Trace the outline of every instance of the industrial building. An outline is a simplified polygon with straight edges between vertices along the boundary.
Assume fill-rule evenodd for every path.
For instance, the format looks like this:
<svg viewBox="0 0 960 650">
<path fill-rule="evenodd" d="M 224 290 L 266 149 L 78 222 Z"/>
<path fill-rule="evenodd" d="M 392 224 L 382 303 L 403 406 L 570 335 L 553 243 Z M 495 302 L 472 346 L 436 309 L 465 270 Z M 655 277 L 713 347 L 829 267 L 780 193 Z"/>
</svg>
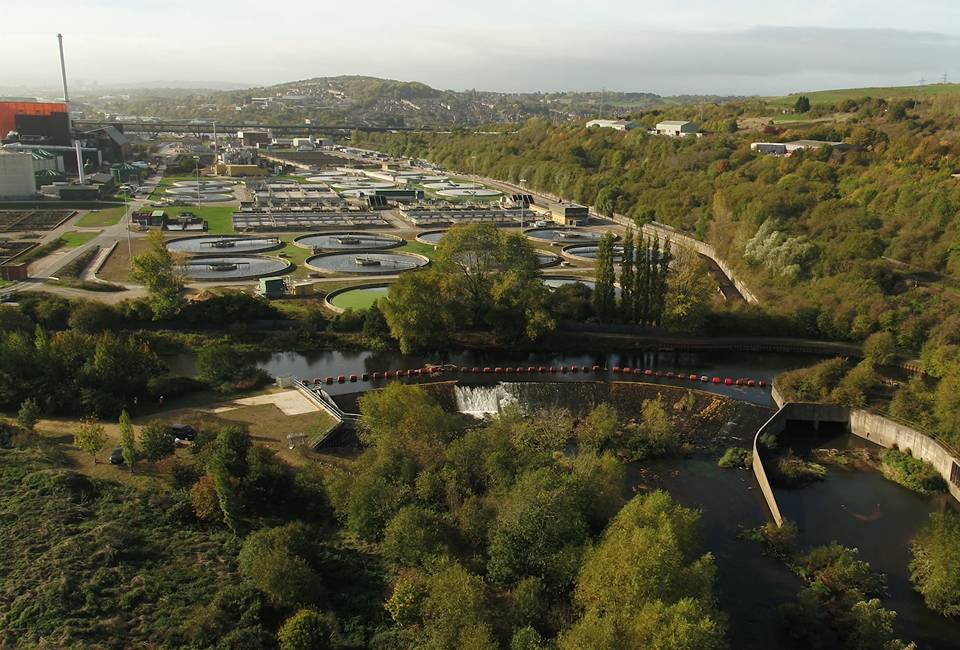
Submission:
<svg viewBox="0 0 960 650">
<path fill-rule="evenodd" d="M 36 125 L 43 125 L 47 122 L 44 118 L 56 117 L 52 121 L 62 126 L 64 130 L 61 134 L 64 138 L 54 144 L 69 145 L 69 133 L 66 104 L 59 102 L 51 102 L 25 101 L 0 101 L 0 139 L 6 139 L 11 132 L 19 133 L 21 128 L 26 128 L 30 132 L 26 135 L 33 135 Z M 38 120 L 33 118 L 42 118 Z"/>
<path fill-rule="evenodd" d="M 0 150 L 0 199 L 29 199 L 34 197 L 37 190 L 34 172 L 34 157 L 28 153 L 8 152 Z"/>
<path fill-rule="evenodd" d="M 631 121 L 625 120 L 595 119 L 586 123 L 587 128 L 597 127 L 600 128 L 608 128 L 623 131 L 636 128 L 636 124 Z"/>
<path fill-rule="evenodd" d="M 518 223 L 522 219 L 533 219 L 533 212 L 527 209 L 494 205 L 482 205 L 478 206 L 464 205 L 432 204 L 400 205 L 400 216 L 417 226 L 427 226 L 449 224 L 478 223 Z"/>
<path fill-rule="evenodd" d="M 773 155 L 790 155 L 797 151 L 809 149 L 817 149 L 827 146 L 843 151 L 850 150 L 852 146 L 843 142 L 802 139 L 783 143 L 757 142 L 751 143 L 751 150 L 758 153 Z"/>
<path fill-rule="evenodd" d="M 589 208 L 582 205 L 570 202 L 563 202 L 551 205 L 549 209 L 552 220 L 557 223 L 566 226 L 577 226 L 586 225 L 589 220 Z"/>
<path fill-rule="evenodd" d="M 355 228 L 384 227 L 388 225 L 378 213 L 357 207 L 319 207 L 307 209 L 275 210 L 262 208 L 242 207 L 232 215 L 232 225 L 237 232 L 260 231 L 307 231 L 334 227 L 338 228 L 347 227 Z"/>
<path fill-rule="evenodd" d="M 658 135 L 664 135 L 674 137 L 696 136 L 700 133 L 698 125 L 690 121 L 682 120 L 665 120 L 656 125 L 655 130 Z"/>
</svg>

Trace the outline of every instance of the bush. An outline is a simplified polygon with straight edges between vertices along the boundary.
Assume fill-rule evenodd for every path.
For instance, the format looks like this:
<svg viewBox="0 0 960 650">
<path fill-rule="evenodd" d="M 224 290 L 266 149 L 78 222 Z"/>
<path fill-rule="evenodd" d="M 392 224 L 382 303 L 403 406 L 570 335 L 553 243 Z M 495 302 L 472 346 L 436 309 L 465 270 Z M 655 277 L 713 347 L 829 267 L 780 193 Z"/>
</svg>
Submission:
<svg viewBox="0 0 960 650">
<path fill-rule="evenodd" d="M 923 494 L 932 494 L 946 491 L 947 485 L 943 478 L 931 464 L 914 457 L 908 452 L 903 452 L 893 449 L 883 452 L 881 469 L 885 477 L 907 488 Z"/>
<path fill-rule="evenodd" d="M 833 389 L 837 387 L 847 368 L 847 360 L 840 358 L 835 358 L 820 362 L 811 367 L 801 368 L 783 373 L 775 378 L 776 386 L 785 400 L 793 402 L 823 402 L 828 400 Z"/>
<path fill-rule="evenodd" d="M 944 513 L 931 513 L 927 522 L 921 528 L 911 544 L 913 558 L 910 564 L 910 577 L 915 587 L 923 596 L 927 606 L 941 615 L 955 617 L 960 616 L 960 518 L 949 512 Z"/>
<path fill-rule="evenodd" d="M 284 622 L 277 635 L 280 650 L 324 650 L 333 647 L 332 641 L 336 636 L 336 622 L 332 615 L 319 613 L 313 610 L 304 609 L 299 611 Z"/>
<path fill-rule="evenodd" d="M 149 378 L 147 385 L 147 391 L 152 398 L 157 399 L 162 396 L 167 400 L 191 393 L 207 389 L 208 387 L 205 383 L 191 377 L 162 375 Z"/>
<path fill-rule="evenodd" d="M 752 459 L 753 455 L 751 450 L 739 447 L 729 447 L 718 461 L 718 466 L 722 468 L 750 469 L 752 465 Z"/>
<path fill-rule="evenodd" d="M 774 483 L 780 486 L 792 488 L 801 487 L 815 481 L 823 480 L 828 472 L 824 466 L 806 460 L 796 456 L 791 452 L 779 458 L 774 466 L 775 470 L 772 477 Z"/>
<path fill-rule="evenodd" d="M 155 462 L 173 454 L 175 447 L 174 440 L 167 425 L 158 421 L 153 421 L 144 426 L 141 430 L 140 435 L 141 449 L 144 459 Z"/>
</svg>

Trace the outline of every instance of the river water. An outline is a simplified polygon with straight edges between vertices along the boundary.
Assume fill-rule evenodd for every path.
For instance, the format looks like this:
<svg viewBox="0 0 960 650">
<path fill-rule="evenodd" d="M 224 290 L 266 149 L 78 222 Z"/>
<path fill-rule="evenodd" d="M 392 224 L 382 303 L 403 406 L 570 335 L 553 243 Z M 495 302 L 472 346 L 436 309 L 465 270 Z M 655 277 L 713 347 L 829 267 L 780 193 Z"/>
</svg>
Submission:
<svg viewBox="0 0 960 650">
<path fill-rule="evenodd" d="M 379 352 L 362 350 L 358 351 L 321 351 L 313 353 L 280 352 L 258 356 L 258 365 L 272 375 L 311 379 L 369 373 L 420 368 L 427 364 L 452 364 L 462 367 L 555 367 L 566 366 L 591 367 L 595 365 L 609 369 L 598 373 L 536 374 L 514 375 L 524 381 L 540 381 L 631 380 L 694 387 L 765 406 L 771 406 L 769 385 L 774 376 L 786 370 L 811 364 L 823 358 L 809 355 L 707 351 L 689 352 L 669 351 L 626 351 L 618 353 L 570 354 L 543 352 L 482 351 L 463 350 L 431 355 L 406 355 L 393 351 Z M 714 376 L 722 378 L 764 380 L 768 388 L 730 386 L 613 372 L 613 367 L 650 369 L 655 371 Z M 367 387 L 383 387 L 385 380 L 378 381 L 325 385 L 325 389 L 332 395 L 354 393 Z M 472 384 L 495 383 L 505 377 L 498 375 L 458 374 L 451 376 Z M 436 380 L 428 378 L 405 378 L 408 383 Z M 175 363 L 179 371 L 190 372 L 183 365 L 186 361 L 180 360 Z"/>
</svg>

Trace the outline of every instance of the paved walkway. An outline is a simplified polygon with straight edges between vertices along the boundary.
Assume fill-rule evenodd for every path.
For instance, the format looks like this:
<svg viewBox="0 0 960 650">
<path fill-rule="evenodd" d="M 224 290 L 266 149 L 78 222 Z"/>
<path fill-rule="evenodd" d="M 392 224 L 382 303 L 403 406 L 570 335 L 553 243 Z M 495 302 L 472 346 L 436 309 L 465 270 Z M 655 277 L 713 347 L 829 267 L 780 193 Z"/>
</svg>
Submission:
<svg viewBox="0 0 960 650">
<path fill-rule="evenodd" d="M 295 389 L 281 392 L 271 393 L 238 399 L 226 404 L 218 405 L 208 410 L 214 413 L 228 412 L 246 406 L 255 406 L 267 404 L 273 404 L 285 415 L 289 416 L 315 412 L 319 410 L 317 406 Z"/>
</svg>

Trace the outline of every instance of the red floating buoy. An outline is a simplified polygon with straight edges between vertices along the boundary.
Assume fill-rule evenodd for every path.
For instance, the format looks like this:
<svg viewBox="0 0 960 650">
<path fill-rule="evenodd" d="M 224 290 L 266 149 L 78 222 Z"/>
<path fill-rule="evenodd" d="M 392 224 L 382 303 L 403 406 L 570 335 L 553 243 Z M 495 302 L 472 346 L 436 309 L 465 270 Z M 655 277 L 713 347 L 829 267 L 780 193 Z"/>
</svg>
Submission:
<svg viewBox="0 0 960 650">
<path fill-rule="evenodd" d="M 653 371 L 650 369 L 645 369 L 644 371 L 644 375 L 647 376 L 651 376 L 653 375 Z"/>
<path fill-rule="evenodd" d="M 488 374 L 492 372 L 492 369 L 489 367 L 484 367 L 482 372 Z"/>
<path fill-rule="evenodd" d="M 661 377 L 663 376 L 663 372 L 659 370 L 658 370 L 654 372 L 654 375 L 657 377 Z"/>
<path fill-rule="evenodd" d="M 552 366 L 549 367 L 549 372 L 552 373 L 556 373 L 557 371 L 556 367 Z"/>
<path fill-rule="evenodd" d="M 669 378 L 674 378 L 675 374 L 673 371 L 667 371 L 666 373 L 666 377 Z"/>
<path fill-rule="evenodd" d="M 568 370 L 566 366 L 561 366 L 560 368 L 560 372 L 562 373 L 566 373 Z"/>
<path fill-rule="evenodd" d="M 625 374 L 631 374 L 633 371 L 631 367 L 624 367 L 621 371 Z"/>
<path fill-rule="evenodd" d="M 532 366 L 527 368 L 527 372 L 530 373 L 535 373 L 537 370 L 537 368 Z"/>
<path fill-rule="evenodd" d="M 755 381 L 752 379 L 748 379 L 747 382 L 747 386 L 750 387 L 754 387 L 755 385 Z"/>
<path fill-rule="evenodd" d="M 374 381 L 379 380 L 380 376 L 380 373 L 378 372 L 373 372 L 372 374 L 372 378 Z"/>
<path fill-rule="evenodd" d="M 503 371 L 507 374 L 512 374 L 514 370 L 512 367 L 506 367 Z"/>
<path fill-rule="evenodd" d="M 735 385 L 738 386 L 742 386 L 743 384 L 743 380 L 738 378 L 738 379 L 735 380 Z"/>
<path fill-rule="evenodd" d="M 688 379 L 691 381 L 695 381 L 698 379 L 697 375 L 693 374 L 689 374 Z"/>
<path fill-rule="evenodd" d="M 344 375 L 339 375 L 337 378 L 337 382 L 340 383 L 345 383 L 346 379 Z"/>
<path fill-rule="evenodd" d="M 363 374 L 362 372 L 361 379 L 364 381 L 368 381 L 369 379 L 369 374 L 365 372 Z"/>
<path fill-rule="evenodd" d="M 730 378 L 725 378 L 723 382 L 725 384 L 724 385 L 728 386 L 733 385 L 733 380 Z"/>
<path fill-rule="evenodd" d="M 721 379 L 718 377 L 713 377 L 712 379 L 712 383 L 715 384 L 719 384 L 721 383 Z"/>
<path fill-rule="evenodd" d="M 760 387 L 764 387 L 766 386 L 766 382 L 763 380 L 759 380 L 758 384 Z"/>
<path fill-rule="evenodd" d="M 570 369 L 571 373 L 577 373 L 580 371 L 579 370 L 578 366 L 575 365 L 571 365 Z"/>
<path fill-rule="evenodd" d="M 324 379 L 325 383 L 328 384 L 328 385 L 333 383 L 334 379 L 334 378 L 329 376 Z"/>
<path fill-rule="evenodd" d="M 538 372 L 542 374 L 546 373 L 547 372 L 547 368 L 543 366 L 539 366 L 541 367 L 538 367 Z"/>
<path fill-rule="evenodd" d="M 618 366 L 614 366 L 612 370 L 613 373 L 619 373 L 621 372 L 621 368 Z"/>
<path fill-rule="evenodd" d="M 593 372 L 599 372 L 600 370 L 600 366 L 598 365 L 593 365 L 592 368 Z"/>
<path fill-rule="evenodd" d="M 473 367 L 471 370 L 472 373 L 477 373 L 478 375 L 481 371 L 481 369 L 477 367 Z"/>
<path fill-rule="evenodd" d="M 356 382 L 357 380 L 357 375 L 353 374 L 352 373 L 349 377 L 349 381 L 352 382 Z"/>
<path fill-rule="evenodd" d="M 494 373 L 497 374 L 501 374 L 503 371 L 502 367 L 495 367 L 494 369 Z"/>
</svg>

